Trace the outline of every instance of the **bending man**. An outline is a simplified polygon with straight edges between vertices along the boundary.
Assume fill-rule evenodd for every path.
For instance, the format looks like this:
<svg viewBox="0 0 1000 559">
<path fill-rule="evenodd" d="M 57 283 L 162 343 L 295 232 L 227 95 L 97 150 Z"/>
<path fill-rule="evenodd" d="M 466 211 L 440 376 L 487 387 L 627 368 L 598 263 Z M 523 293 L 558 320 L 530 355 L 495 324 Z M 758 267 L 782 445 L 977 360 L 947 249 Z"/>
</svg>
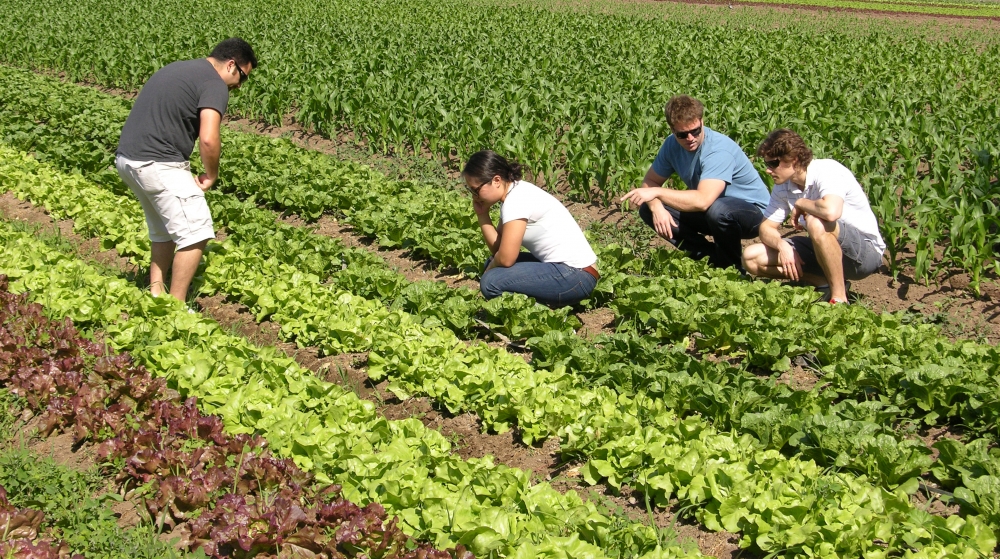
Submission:
<svg viewBox="0 0 1000 559">
<path fill-rule="evenodd" d="M 166 290 L 165 276 L 167 268 L 171 270 L 170 295 L 184 301 L 208 240 L 216 236 L 204 193 L 217 181 L 221 149 L 220 132 L 221 120 L 227 108 L 230 90 L 239 88 L 258 63 L 251 46 L 237 37 L 220 42 L 207 58 L 174 62 L 160 69 L 147 81 L 136 100 L 124 126 L 116 154 L 116 167 L 121 178 L 138 199 L 144 211 L 151 242 L 150 290 L 155 297 Z M 205 173 L 195 177 L 191 172 L 189 160 L 197 138 Z"/>
<path fill-rule="evenodd" d="M 850 170 L 835 160 L 827 159 L 814 160 L 812 152 L 799 135 L 789 129 L 779 129 L 772 132 L 758 147 L 757 154 L 764 158 L 768 173 L 774 180 L 775 184 L 760 232 L 761 243 L 747 247 L 743 255 L 744 265 L 750 274 L 782 279 L 802 280 L 825 292 L 823 299 L 832 303 L 847 302 L 847 288 L 844 279 L 861 279 L 875 272 L 881 264 L 885 245 L 866 195 Z M 783 239 L 777 227 L 789 216 L 795 229 L 805 229 L 808 235 Z"/>
<path fill-rule="evenodd" d="M 756 238 L 769 195 L 768 190 L 747 156 L 733 140 L 703 125 L 703 105 L 696 99 L 682 95 L 671 98 L 665 107 L 665 115 L 672 132 L 665 140 L 643 180 L 642 188 L 634 189 L 621 198 L 639 207 L 639 216 L 661 236 L 696 259 L 708 256 L 711 265 L 722 268 L 732 266 L 741 267 L 741 239 Z M 675 172 L 687 186 L 687 190 L 664 189 L 663 184 Z M 710 242 L 705 235 L 713 236 Z"/>
</svg>

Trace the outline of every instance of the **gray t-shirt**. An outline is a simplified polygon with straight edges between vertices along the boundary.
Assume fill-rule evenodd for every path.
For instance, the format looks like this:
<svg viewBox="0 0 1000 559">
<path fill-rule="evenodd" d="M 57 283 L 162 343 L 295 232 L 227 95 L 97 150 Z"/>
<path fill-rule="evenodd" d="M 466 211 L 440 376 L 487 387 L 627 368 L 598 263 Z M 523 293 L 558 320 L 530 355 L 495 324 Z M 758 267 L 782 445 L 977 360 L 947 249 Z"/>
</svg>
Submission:
<svg viewBox="0 0 1000 559">
<path fill-rule="evenodd" d="M 116 154 L 135 161 L 180 162 L 188 161 L 200 131 L 200 109 L 211 108 L 224 115 L 228 105 L 229 89 L 211 63 L 206 58 L 173 62 L 155 72 L 144 85 L 125 123 Z"/>
</svg>

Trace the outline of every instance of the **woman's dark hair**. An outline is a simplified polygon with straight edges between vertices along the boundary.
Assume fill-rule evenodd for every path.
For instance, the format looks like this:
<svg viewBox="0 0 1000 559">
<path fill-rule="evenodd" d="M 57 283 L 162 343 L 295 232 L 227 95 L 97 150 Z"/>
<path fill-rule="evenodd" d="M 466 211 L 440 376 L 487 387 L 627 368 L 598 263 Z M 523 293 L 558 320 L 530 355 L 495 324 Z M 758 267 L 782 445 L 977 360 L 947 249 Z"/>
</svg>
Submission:
<svg viewBox="0 0 1000 559">
<path fill-rule="evenodd" d="M 508 160 L 491 150 L 482 150 L 472 155 L 467 162 L 462 171 L 463 175 L 477 180 L 482 183 L 490 181 L 498 174 L 505 182 L 514 182 L 522 179 L 524 168 L 520 164 Z"/>
<path fill-rule="evenodd" d="M 226 61 L 232 59 L 239 65 L 245 65 L 249 63 L 253 69 L 258 67 L 258 61 L 252 48 L 246 41 L 238 37 L 233 37 L 221 41 L 212 51 L 209 56 L 218 61 Z"/>
<path fill-rule="evenodd" d="M 813 159 L 813 153 L 807 146 L 801 136 L 789 129 L 776 129 L 770 133 L 766 139 L 757 147 L 757 155 L 766 159 L 770 158 L 793 162 L 794 167 L 806 169 Z"/>
</svg>

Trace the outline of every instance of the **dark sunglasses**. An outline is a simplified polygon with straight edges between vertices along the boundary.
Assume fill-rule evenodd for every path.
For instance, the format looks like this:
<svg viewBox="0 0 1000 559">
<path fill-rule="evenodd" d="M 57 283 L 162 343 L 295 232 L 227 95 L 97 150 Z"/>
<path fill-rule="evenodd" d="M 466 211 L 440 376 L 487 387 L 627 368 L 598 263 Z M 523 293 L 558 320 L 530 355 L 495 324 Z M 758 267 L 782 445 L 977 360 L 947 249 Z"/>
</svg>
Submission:
<svg viewBox="0 0 1000 559">
<path fill-rule="evenodd" d="M 702 131 L 702 126 L 698 126 L 697 128 L 687 131 L 675 131 L 674 135 L 680 139 L 685 140 L 692 136 L 696 137 L 700 135 Z"/>
<path fill-rule="evenodd" d="M 781 161 L 780 159 L 766 160 L 765 158 L 764 162 L 765 166 L 769 169 L 775 169 L 780 165 Z"/>
<path fill-rule="evenodd" d="M 492 179 L 489 181 L 485 182 L 478 187 L 473 188 L 467 184 L 466 185 L 467 190 L 471 193 L 478 198 L 481 190 L 485 186 L 492 183 Z"/>
<path fill-rule="evenodd" d="M 237 69 L 240 77 L 239 82 L 239 83 L 243 84 L 248 78 L 248 76 L 234 59 L 233 61 L 235 66 Z"/>
</svg>

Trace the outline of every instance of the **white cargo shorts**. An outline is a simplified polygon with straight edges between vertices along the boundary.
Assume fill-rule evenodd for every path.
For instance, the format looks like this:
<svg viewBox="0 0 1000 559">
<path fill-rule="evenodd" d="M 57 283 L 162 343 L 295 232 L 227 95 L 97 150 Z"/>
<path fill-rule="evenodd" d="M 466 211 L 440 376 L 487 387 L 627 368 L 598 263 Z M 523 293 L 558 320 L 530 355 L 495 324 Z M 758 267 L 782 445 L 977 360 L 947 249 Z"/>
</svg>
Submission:
<svg viewBox="0 0 1000 559">
<path fill-rule="evenodd" d="M 174 242 L 178 250 L 215 237 L 212 218 L 204 195 L 191 172 L 189 162 L 133 161 L 119 155 L 116 159 L 116 166 L 119 176 L 135 195 L 142 206 L 149 231 L 149 237 L 152 242 Z"/>
</svg>

